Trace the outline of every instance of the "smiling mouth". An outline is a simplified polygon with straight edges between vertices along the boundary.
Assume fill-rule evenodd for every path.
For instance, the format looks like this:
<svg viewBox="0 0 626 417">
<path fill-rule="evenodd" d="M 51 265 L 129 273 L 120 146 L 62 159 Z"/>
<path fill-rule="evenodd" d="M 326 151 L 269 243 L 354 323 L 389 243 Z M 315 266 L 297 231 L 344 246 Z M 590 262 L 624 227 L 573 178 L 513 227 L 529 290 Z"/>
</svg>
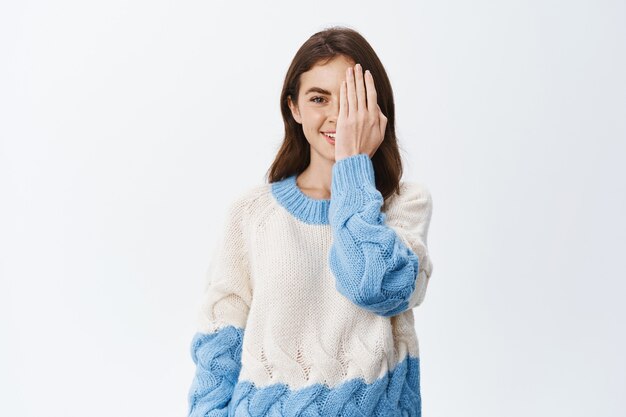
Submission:
<svg viewBox="0 0 626 417">
<path fill-rule="evenodd" d="M 328 142 L 334 145 L 335 143 L 335 138 L 332 137 L 327 135 L 326 134 L 322 132 L 322 134 Z"/>
</svg>

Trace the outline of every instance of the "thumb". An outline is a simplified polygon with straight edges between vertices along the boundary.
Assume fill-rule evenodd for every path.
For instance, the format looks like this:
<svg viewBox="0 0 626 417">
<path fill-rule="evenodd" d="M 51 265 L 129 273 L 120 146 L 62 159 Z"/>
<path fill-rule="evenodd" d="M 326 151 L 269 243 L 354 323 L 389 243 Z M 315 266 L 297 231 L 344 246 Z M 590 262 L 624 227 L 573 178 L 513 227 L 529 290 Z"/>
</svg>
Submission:
<svg viewBox="0 0 626 417">
<path fill-rule="evenodd" d="M 379 105 L 377 104 L 379 116 L 379 125 L 381 136 L 381 142 L 384 138 L 386 129 L 387 122 L 388 120 L 387 118 L 382 112 Z"/>
</svg>

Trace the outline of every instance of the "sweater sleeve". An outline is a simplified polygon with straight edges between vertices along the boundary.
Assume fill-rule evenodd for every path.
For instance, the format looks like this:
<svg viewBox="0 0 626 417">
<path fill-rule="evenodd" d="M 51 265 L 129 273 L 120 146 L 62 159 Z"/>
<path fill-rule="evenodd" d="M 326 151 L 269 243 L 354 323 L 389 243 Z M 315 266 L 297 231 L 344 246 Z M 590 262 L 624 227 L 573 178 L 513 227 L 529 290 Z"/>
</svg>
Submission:
<svg viewBox="0 0 626 417">
<path fill-rule="evenodd" d="M 208 270 L 200 315 L 200 325 L 191 342 L 191 355 L 196 367 L 195 375 L 188 394 L 189 409 L 188 416 L 193 417 L 212 415 L 226 415 L 241 368 L 241 359 L 243 335 L 252 298 L 249 276 L 249 267 L 244 237 L 245 229 L 244 216 L 246 208 L 241 198 L 230 205 L 221 237 L 216 242 Z"/>
<path fill-rule="evenodd" d="M 416 183 L 408 183 L 401 194 L 396 196 L 385 214 L 380 210 L 384 202 L 381 194 L 376 188 L 373 164 L 368 154 L 359 154 L 337 161 L 333 167 L 329 219 L 333 232 L 333 241 L 329 254 L 329 265 L 336 279 L 336 289 L 355 304 L 382 316 L 393 316 L 419 305 L 423 299 L 432 268 L 426 245 L 427 232 L 432 210 L 432 200 L 427 189 Z"/>
</svg>

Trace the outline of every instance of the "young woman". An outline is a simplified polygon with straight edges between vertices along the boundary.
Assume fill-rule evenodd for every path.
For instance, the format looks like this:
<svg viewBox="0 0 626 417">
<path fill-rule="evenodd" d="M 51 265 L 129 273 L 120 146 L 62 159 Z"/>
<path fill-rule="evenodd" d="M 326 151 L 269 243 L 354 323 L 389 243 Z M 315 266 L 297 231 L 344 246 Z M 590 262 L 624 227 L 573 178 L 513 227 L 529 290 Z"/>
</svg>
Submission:
<svg viewBox="0 0 626 417">
<path fill-rule="evenodd" d="M 189 416 L 421 416 L 419 352 L 412 309 L 422 302 L 433 267 L 427 251 L 427 234 L 433 204 L 428 189 L 422 183 L 401 181 L 402 165 L 395 133 L 394 104 L 391 86 L 380 60 L 366 40 L 353 29 L 334 27 L 312 35 L 299 49 L 288 69 L 281 96 L 281 109 L 285 127 L 285 138 L 269 171 L 269 183 L 252 187 L 231 203 L 218 250 L 211 260 L 198 333 L 194 336 L 191 351 L 197 369 L 189 395 Z"/>
</svg>

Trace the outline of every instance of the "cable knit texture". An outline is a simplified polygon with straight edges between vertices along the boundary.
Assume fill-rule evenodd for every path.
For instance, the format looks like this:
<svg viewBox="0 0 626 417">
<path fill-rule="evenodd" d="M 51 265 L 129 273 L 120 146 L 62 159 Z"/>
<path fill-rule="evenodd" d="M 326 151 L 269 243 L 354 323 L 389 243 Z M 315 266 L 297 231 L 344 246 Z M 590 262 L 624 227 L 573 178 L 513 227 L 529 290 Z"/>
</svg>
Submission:
<svg viewBox="0 0 626 417">
<path fill-rule="evenodd" d="M 384 200 L 376 188 L 373 165 L 367 153 L 338 160 L 333 167 L 330 199 L 312 199 L 298 188 L 295 174 L 277 182 L 252 187 L 236 198 L 228 207 L 223 228 L 215 239 L 199 319 L 199 328 L 190 345 L 196 371 L 189 393 L 189 416 L 421 416 L 419 348 L 414 326 L 413 309 L 423 301 L 432 268 L 426 242 L 433 202 L 427 188 L 418 182 L 400 182 L 400 192 Z"/>
<path fill-rule="evenodd" d="M 193 381 L 189 396 L 190 416 L 216 416 L 227 415 L 230 399 L 239 375 L 241 366 L 241 347 L 243 336 L 243 330 L 228 325 L 222 330 L 209 334 L 197 333 L 192 342 L 192 357 L 196 367 L 196 376 Z"/>
<path fill-rule="evenodd" d="M 337 290 L 358 305 L 383 316 L 395 315 L 407 309 L 409 299 L 414 291 L 419 262 L 418 258 L 402 241 L 395 231 L 384 224 L 385 214 L 380 211 L 384 201 L 382 195 L 376 188 L 374 175 L 370 158 L 365 154 L 359 154 L 345 164 L 341 159 L 333 168 L 332 197 L 329 214 L 334 236 L 334 242 L 331 248 L 329 260 L 331 269 L 337 278 Z"/>
</svg>

